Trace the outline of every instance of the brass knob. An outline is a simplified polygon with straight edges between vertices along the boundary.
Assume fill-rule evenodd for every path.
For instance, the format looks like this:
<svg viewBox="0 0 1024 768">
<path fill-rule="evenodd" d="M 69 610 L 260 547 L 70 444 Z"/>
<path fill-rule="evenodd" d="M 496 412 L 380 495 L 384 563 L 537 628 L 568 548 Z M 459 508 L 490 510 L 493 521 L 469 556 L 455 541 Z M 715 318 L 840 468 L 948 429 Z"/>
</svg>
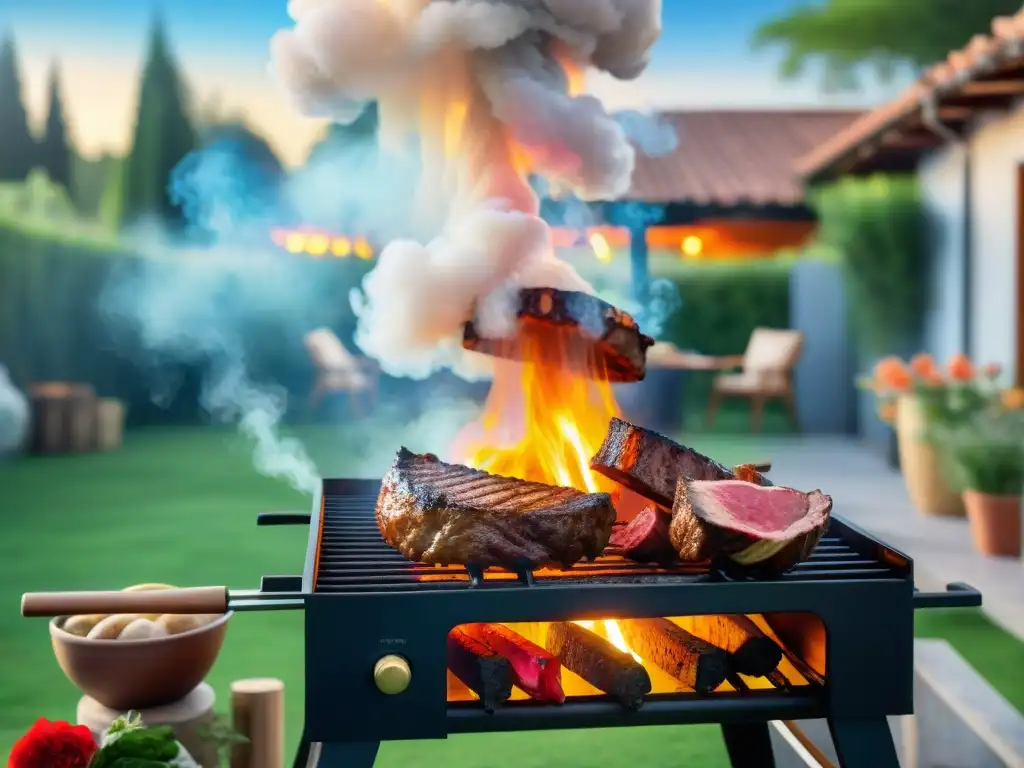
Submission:
<svg viewBox="0 0 1024 768">
<path fill-rule="evenodd" d="M 398 694 L 406 690 L 411 681 L 411 671 L 410 666 L 406 659 L 397 655 L 386 655 L 378 660 L 375 665 L 373 675 L 376 686 L 381 692 L 389 695 Z"/>
</svg>

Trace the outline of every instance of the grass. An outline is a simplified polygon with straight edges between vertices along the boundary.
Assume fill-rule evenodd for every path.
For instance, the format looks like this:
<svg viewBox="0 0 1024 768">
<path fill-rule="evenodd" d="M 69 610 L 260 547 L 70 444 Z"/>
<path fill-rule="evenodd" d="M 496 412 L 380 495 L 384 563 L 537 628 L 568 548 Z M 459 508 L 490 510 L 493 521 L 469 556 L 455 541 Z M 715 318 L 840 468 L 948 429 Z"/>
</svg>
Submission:
<svg viewBox="0 0 1024 768">
<path fill-rule="evenodd" d="M 130 434 L 122 452 L 71 457 L 35 458 L 0 464 L 3 535 L 0 540 L 0 620 L 0 754 L 4 753 L 37 717 L 74 719 L 78 693 L 55 664 L 44 621 L 19 618 L 15 607 L 23 591 L 71 589 L 107 589 L 148 581 L 185 585 L 222 584 L 244 588 L 257 586 L 260 575 L 299 573 L 305 548 L 305 532 L 289 528 L 256 529 L 253 516 L 260 510 L 306 508 L 303 496 L 253 472 L 248 447 L 230 431 L 208 430 L 159 430 Z M 579 768 L 604 766 L 623 753 L 649 768 L 685 764 L 700 768 L 729 765 L 715 725 L 463 736 L 435 742 L 396 742 L 382 746 L 378 766 L 445 764 L 451 768 L 548 768 L 568 762 Z M 300 613 L 236 614 L 222 654 L 210 677 L 225 710 L 229 682 L 242 677 L 276 676 L 286 683 L 288 754 L 293 754 L 303 718 L 303 627 Z M 918 620 L 921 632 L 948 638 L 1020 708 L 1024 703 L 1024 681 L 1004 672 L 1024 666 L 1024 648 L 975 613 L 931 614 Z M 394 432 L 346 427 L 304 429 L 300 434 L 325 474 L 378 477 L 395 446 Z M 764 451 L 755 439 L 718 434 L 693 436 L 691 443 L 729 463 Z M 451 437 L 436 424 L 422 420 L 403 431 L 410 448 L 421 450 Z"/>
<path fill-rule="evenodd" d="M 916 636 L 924 638 L 938 638 L 946 640 L 1000 693 L 1019 711 L 1024 713 L 1024 656 L 1024 644 L 992 623 L 980 609 L 956 610 L 920 610 L 915 617 Z"/>
</svg>

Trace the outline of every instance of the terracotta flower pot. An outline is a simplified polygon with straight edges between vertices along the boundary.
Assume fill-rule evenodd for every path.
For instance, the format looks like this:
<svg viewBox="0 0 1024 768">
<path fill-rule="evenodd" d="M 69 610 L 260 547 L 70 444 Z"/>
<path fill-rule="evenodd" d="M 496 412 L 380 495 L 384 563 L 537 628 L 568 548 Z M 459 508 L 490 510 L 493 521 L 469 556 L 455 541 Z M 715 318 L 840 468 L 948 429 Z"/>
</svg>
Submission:
<svg viewBox="0 0 1024 768">
<path fill-rule="evenodd" d="M 896 430 L 898 441 L 899 463 L 910 498 L 915 507 L 923 514 L 941 516 L 964 516 L 964 506 L 961 494 L 950 488 L 944 476 L 937 453 L 922 437 L 926 426 L 926 416 L 920 401 L 914 396 L 906 395 L 899 398 L 897 405 Z"/>
<path fill-rule="evenodd" d="M 972 490 L 966 490 L 962 493 L 972 535 L 976 548 L 984 555 L 1020 558 L 1022 549 L 1021 497 L 1014 495 L 1007 496 L 990 494 Z"/>
</svg>

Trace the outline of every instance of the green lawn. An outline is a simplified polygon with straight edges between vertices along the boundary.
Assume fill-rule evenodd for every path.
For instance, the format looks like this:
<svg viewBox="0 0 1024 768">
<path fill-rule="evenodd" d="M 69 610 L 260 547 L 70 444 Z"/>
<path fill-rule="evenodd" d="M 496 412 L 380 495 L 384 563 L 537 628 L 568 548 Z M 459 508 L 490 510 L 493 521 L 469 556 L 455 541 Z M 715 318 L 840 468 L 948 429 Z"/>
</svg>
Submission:
<svg viewBox="0 0 1024 768">
<path fill-rule="evenodd" d="M 108 589 L 149 581 L 183 585 L 223 584 L 240 588 L 257 587 L 260 575 L 300 572 L 306 536 L 299 528 L 256 529 L 253 516 L 260 510 L 305 508 L 308 501 L 281 484 L 254 473 L 247 444 L 229 431 L 208 429 L 142 432 L 129 435 L 125 448 L 117 453 L 61 458 L 29 459 L 0 463 L 0 588 L 5 609 L 0 615 L 0 755 L 38 716 L 73 719 L 77 693 L 57 667 L 50 648 L 45 621 L 19 618 L 17 605 L 23 591 L 69 589 Z M 728 765 L 716 727 L 710 726 L 453 737 L 446 742 L 385 744 L 377 765 L 445 765 L 451 768 L 543 768 L 568 763 L 579 768 L 609 765 L 609 755 L 624 755 L 649 768 L 683 764 L 703 768 Z M 252 676 L 276 676 L 287 685 L 288 750 L 291 755 L 302 724 L 303 636 L 300 613 L 236 614 L 211 680 L 225 702 L 230 680 Z M 926 633 L 949 637 L 965 656 L 994 679 L 1017 706 L 1024 706 L 1024 690 L 1001 670 L 1024 668 L 1024 648 L 974 614 L 931 614 L 921 626 Z M 379 476 L 398 443 L 395 431 L 340 426 L 305 430 L 301 435 L 326 474 Z M 755 439 L 717 435 L 693 437 L 692 444 L 728 462 L 761 457 L 766 451 Z M 403 435 L 410 448 L 421 450 L 443 444 L 450 436 L 438 426 L 425 423 Z"/>
</svg>

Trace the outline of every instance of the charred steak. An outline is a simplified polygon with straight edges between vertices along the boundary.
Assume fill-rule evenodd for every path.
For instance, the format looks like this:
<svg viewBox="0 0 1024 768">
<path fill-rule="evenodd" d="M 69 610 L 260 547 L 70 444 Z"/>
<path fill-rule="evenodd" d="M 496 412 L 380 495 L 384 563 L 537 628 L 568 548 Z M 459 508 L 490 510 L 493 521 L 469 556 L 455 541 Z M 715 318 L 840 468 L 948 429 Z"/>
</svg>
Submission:
<svg viewBox="0 0 1024 768">
<path fill-rule="evenodd" d="M 642 380 L 646 373 L 646 353 L 655 341 L 641 332 L 635 320 L 627 313 L 594 296 L 585 293 L 547 288 L 526 288 L 519 291 L 514 329 L 510 335 L 503 337 L 482 336 L 473 320 L 464 327 L 463 346 L 467 349 L 496 357 L 520 361 L 527 360 L 567 370 L 592 379 L 619 382 L 634 382 Z"/>
<path fill-rule="evenodd" d="M 616 515 L 609 493 L 592 493 L 494 475 L 462 465 L 444 463 L 432 454 L 417 455 L 402 447 L 383 480 L 376 507 L 376 520 L 384 540 L 411 560 L 425 563 L 515 567 L 524 561 L 536 566 L 552 564 L 567 568 L 582 559 L 596 559 L 607 545 Z"/>
<path fill-rule="evenodd" d="M 818 490 L 807 493 L 779 486 L 765 487 L 742 481 L 702 481 L 683 478 L 678 483 L 670 528 L 671 542 L 685 562 L 727 558 L 738 565 L 771 573 L 783 572 L 808 557 L 828 528 L 833 499 Z"/>
<path fill-rule="evenodd" d="M 763 485 L 772 485 L 769 481 L 748 465 L 732 470 L 693 449 L 682 446 L 660 434 L 613 417 L 604 441 L 590 464 L 591 469 L 609 478 L 666 509 L 672 508 L 677 482 L 683 477 L 694 480 L 715 481 L 741 479 Z"/>
</svg>

